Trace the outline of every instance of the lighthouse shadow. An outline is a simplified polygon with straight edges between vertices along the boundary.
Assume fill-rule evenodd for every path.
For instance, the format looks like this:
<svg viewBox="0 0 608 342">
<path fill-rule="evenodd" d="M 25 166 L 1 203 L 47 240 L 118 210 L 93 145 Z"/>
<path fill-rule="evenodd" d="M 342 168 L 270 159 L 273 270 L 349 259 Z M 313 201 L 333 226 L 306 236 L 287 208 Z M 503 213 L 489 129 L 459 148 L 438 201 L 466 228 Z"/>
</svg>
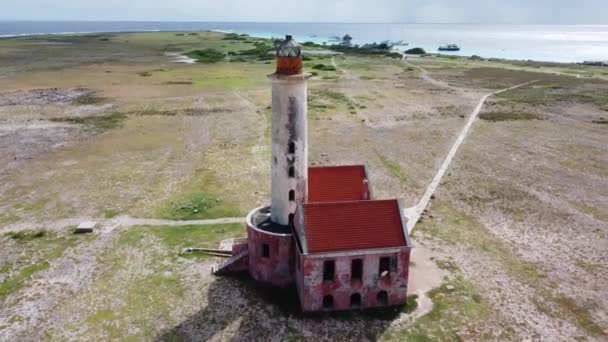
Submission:
<svg viewBox="0 0 608 342">
<path fill-rule="evenodd" d="M 212 339 L 217 340 L 275 340 L 279 339 L 332 340 L 376 340 L 400 314 L 400 308 L 387 308 L 383 310 L 305 314 L 301 312 L 297 291 L 294 287 L 283 289 L 261 286 L 251 280 L 247 274 L 238 274 L 219 278 L 212 282 L 207 290 L 207 301 L 201 305 L 202 309 L 157 337 L 156 341 L 199 341 Z"/>
</svg>

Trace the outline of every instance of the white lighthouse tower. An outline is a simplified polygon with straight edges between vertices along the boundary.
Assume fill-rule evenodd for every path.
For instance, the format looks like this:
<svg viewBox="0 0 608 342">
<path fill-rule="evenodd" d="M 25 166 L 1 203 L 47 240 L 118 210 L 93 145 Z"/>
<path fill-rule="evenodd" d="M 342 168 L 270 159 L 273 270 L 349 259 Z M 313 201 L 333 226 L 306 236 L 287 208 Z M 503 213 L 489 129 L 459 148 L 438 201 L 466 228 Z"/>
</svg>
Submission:
<svg viewBox="0 0 608 342">
<path fill-rule="evenodd" d="M 272 123 L 271 194 L 271 220 L 276 224 L 287 226 L 290 222 L 290 217 L 295 211 L 298 203 L 306 203 L 308 188 L 307 184 L 308 172 L 307 113 L 307 80 L 310 75 L 302 73 L 302 47 L 288 34 L 285 40 L 277 47 L 277 65 L 276 72 L 268 77 L 272 80 Z"/>
</svg>

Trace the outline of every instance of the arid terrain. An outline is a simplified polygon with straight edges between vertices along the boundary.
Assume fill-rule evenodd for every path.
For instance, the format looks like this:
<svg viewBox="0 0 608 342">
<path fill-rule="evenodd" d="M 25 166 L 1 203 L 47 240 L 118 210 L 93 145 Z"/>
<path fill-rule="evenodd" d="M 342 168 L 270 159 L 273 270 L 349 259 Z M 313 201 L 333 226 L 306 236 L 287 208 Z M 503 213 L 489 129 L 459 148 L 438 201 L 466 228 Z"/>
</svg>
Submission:
<svg viewBox="0 0 608 342">
<path fill-rule="evenodd" d="M 0 341 L 161 341 L 240 340 L 551 341 L 608 341 L 608 68 L 437 56 L 399 58 L 360 54 L 321 54 L 316 46 L 305 53 L 305 69 L 314 75 L 309 82 L 309 159 L 312 165 L 366 164 L 376 198 L 403 198 L 410 207 L 417 204 L 474 108 L 484 95 L 532 80 L 537 82 L 488 98 L 413 233 L 414 247 L 410 289 L 413 295 L 408 306 L 383 312 L 301 315 L 295 293 L 258 288 L 244 276 L 213 277 L 209 270 L 219 259 L 197 255 L 179 255 L 183 247 L 219 247 L 223 240 L 244 236 L 243 218 L 249 210 L 268 203 L 270 186 L 270 85 L 266 76 L 274 71 L 274 62 L 258 52 L 269 42 L 249 37 L 209 32 L 177 33 L 173 32 L 25 37 L 0 40 Z M 193 63 L 181 54 L 209 48 L 227 56 Z M 99 223 L 93 235 L 73 235 L 74 226 L 89 219 Z"/>
</svg>

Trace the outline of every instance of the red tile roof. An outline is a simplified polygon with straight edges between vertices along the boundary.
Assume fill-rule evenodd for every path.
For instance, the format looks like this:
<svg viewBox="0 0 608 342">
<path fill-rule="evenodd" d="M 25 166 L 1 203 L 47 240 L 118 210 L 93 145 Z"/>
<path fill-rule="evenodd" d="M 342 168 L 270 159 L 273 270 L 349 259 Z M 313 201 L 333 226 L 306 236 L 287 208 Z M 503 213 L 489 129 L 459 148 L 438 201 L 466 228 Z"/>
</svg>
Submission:
<svg viewBox="0 0 608 342">
<path fill-rule="evenodd" d="M 396 247 L 406 246 L 406 240 L 401 218 L 400 208 L 397 200 L 374 200 L 370 201 L 335 202 L 331 203 L 309 203 L 301 205 L 301 210 L 303 210 L 305 235 L 308 253 L 316 253 Z"/>
<path fill-rule="evenodd" d="M 349 201 L 366 200 L 370 198 L 364 165 L 354 165 L 352 166 L 311 167 L 308 169 L 308 202 L 312 203 L 317 202 L 332 202 Z"/>
</svg>

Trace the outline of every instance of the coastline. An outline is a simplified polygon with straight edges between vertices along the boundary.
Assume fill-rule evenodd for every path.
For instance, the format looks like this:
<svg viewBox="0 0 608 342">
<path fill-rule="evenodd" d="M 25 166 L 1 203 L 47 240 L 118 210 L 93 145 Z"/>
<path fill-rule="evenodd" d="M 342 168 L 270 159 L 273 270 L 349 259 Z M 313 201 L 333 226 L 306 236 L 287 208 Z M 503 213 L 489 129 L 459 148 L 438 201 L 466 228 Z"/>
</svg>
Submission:
<svg viewBox="0 0 608 342">
<path fill-rule="evenodd" d="M 503 25 L 441 24 L 311 24 L 261 23 L 161 22 L 38 22 L 0 21 L 0 39 L 22 38 L 47 36 L 160 32 L 212 32 L 245 34 L 258 38 L 269 39 L 273 37 L 282 37 L 284 33 L 294 34 L 300 42 L 311 41 L 318 44 L 336 44 L 335 36 L 340 37 L 347 33 L 354 37 L 353 44 L 364 44 L 385 41 L 402 41 L 409 43 L 409 47 L 420 47 L 431 53 L 437 53 L 437 47 L 442 43 L 449 42 L 461 45 L 462 51 L 450 53 L 442 53 L 443 55 L 469 57 L 480 56 L 486 59 L 494 58 L 504 60 L 561 63 L 581 63 L 585 61 L 605 60 L 608 55 L 608 25 Z"/>
</svg>

